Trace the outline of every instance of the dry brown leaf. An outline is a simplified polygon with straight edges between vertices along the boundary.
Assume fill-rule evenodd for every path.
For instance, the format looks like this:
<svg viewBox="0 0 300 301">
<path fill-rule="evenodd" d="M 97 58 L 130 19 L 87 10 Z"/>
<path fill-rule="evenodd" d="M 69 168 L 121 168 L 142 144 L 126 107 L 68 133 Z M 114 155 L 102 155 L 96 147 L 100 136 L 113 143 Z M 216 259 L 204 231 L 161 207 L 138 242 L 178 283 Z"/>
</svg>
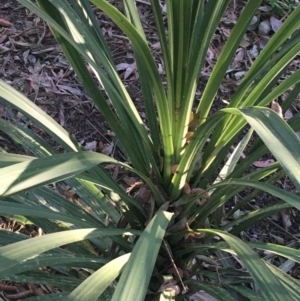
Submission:
<svg viewBox="0 0 300 301">
<path fill-rule="evenodd" d="M 195 238 L 202 238 L 204 237 L 206 233 L 201 232 L 197 232 L 193 231 L 189 226 L 188 222 L 186 222 L 186 226 L 185 224 L 186 230 L 191 231 L 192 231 L 194 232 L 190 232 L 186 235 L 189 237 L 189 236 Z"/>
<path fill-rule="evenodd" d="M 271 234 L 269 235 L 274 238 L 276 241 L 278 243 L 282 245 L 286 244 L 285 243 L 285 242 L 284 238 Z"/>
<path fill-rule="evenodd" d="M 17 291 L 17 287 L 13 285 L 3 284 L 1 281 L 0 283 L 0 290 L 3 291 Z"/>
<path fill-rule="evenodd" d="M 287 120 L 291 119 L 293 116 L 293 114 L 291 110 L 289 108 L 284 114 L 284 119 Z"/>
<path fill-rule="evenodd" d="M 171 173 L 174 174 L 176 173 L 178 166 L 178 164 L 176 164 L 172 166 L 171 169 Z"/>
<path fill-rule="evenodd" d="M 288 229 L 292 224 L 290 218 L 290 213 L 288 209 L 281 211 L 282 221 L 285 229 L 288 230 Z"/>
<path fill-rule="evenodd" d="M 274 160 L 272 159 L 267 159 L 269 160 L 259 161 L 255 161 L 251 164 L 259 168 L 267 167 L 274 163 Z"/>
<path fill-rule="evenodd" d="M 109 156 L 112 152 L 114 147 L 114 143 L 112 142 L 109 144 L 105 144 L 102 150 L 102 153 Z"/>
<path fill-rule="evenodd" d="M 68 190 L 70 191 L 66 191 L 62 193 L 67 197 L 68 200 L 73 201 L 74 201 L 75 197 L 76 199 L 75 194 L 76 193 L 72 190 Z"/>
<path fill-rule="evenodd" d="M 32 295 L 33 293 L 34 292 L 30 289 L 31 290 L 26 290 L 26 291 L 14 294 L 8 294 L 5 296 L 11 300 L 14 300 L 23 299 L 27 297 Z"/>
<path fill-rule="evenodd" d="M 43 295 L 43 290 L 39 287 L 38 287 L 33 283 L 29 283 L 29 285 L 28 283 L 29 287 L 32 291 L 35 296 L 39 296 Z"/>
<path fill-rule="evenodd" d="M 116 180 L 117 180 L 119 174 L 120 168 L 119 166 L 115 166 L 112 176 L 113 179 Z"/>
<path fill-rule="evenodd" d="M 130 193 L 134 190 L 144 185 L 144 183 L 140 181 L 139 182 L 135 181 L 132 185 L 131 183 L 131 186 L 126 189 L 126 193 Z"/>
<path fill-rule="evenodd" d="M 271 109 L 277 113 L 281 118 L 283 118 L 283 114 L 282 109 L 278 102 L 274 101 L 272 101 L 271 105 Z"/>
<path fill-rule="evenodd" d="M 65 125 L 65 119 L 64 112 L 64 108 L 63 104 L 61 104 L 59 110 L 59 122 L 62 127 Z"/>
<path fill-rule="evenodd" d="M 273 31 L 276 32 L 277 32 L 279 28 L 280 28 L 283 23 L 281 20 L 279 20 L 273 16 L 271 16 L 270 19 L 270 23 Z"/>
<path fill-rule="evenodd" d="M 130 186 L 137 182 L 137 179 L 133 177 L 130 177 L 126 175 L 123 177 L 123 180 L 126 184 Z"/>
<path fill-rule="evenodd" d="M 76 96 L 80 96 L 83 95 L 82 91 L 80 89 L 71 87 L 70 85 L 57 85 L 55 86 L 61 90 L 61 92 L 62 92 L 66 94 L 70 94 L 68 93 L 67 92 L 67 91 L 71 93 Z"/>
<path fill-rule="evenodd" d="M 152 49 L 156 50 L 161 48 L 161 46 L 160 42 L 157 42 L 151 45 L 151 47 Z"/>
<path fill-rule="evenodd" d="M 117 72 L 118 71 L 126 70 L 130 65 L 131 64 L 126 63 L 120 63 L 116 65 Z"/>
<path fill-rule="evenodd" d="M 271 25 L 269 20 L 265 20 L 263 21 L 259 24 L 259 28 L 258 31 L 259 35 L 263 36 L 267 36 L 271 30 Z"/>
<path fill-rule="evenodd" d="M 97 147 L 97 141 L 90 141 L 92 142 L 87 142 L 85 146 L 83 147 L 87 150 L 92 151 L 96 151 Z"/>
<path fill-rule="evenodd" d="M 145 204 L 146 202 L 147 204 L 150 200 L 151 195 L 152 193 L 150 188 L 147 184 L 143 184 L 136 193 L 134 197 L 136 199 L 140 201 Z"/>
<path fill-rule="evenodd" d="M 0 19 L 0 26 L 7 27 L 11 27 L 13 24 L 10 22 L 1 18 Z"/>
<path fill-rule="evenodd" d="M 247 71 L 240 71 L 235 73 L 234 74 L 234 78 L 235 76 L 236 80 L 240 80 L 245 76 L 246 72 Z"/>
<path fill-rule="evenodd" d="M 129 64 L 129 65 L 126 69 L 124 76 L 124 79 L 127 79 L 136 69 L 136 64 L 135 62 L 131 64 Z"/>
<path fill-rule="evenodd" d="M 183 192 L 186 194 L 190 194 L 191 193 L 191 189 L 189 184 L 187 183 L 185 183 L 183 188 Z"/>
<path fill-rule="evenodd" d="M 102 151 L 104 147 L 104 145 L 102 141 L 99 141 L 97 149 L 97 151 L 102 152 Z"/>
<path fill-rule="evenodd" d="M 111 137 L 115 137 L 115 133 L 109 130 L 108 130 L 106 134 L 106 135 Z"/>
</svg>

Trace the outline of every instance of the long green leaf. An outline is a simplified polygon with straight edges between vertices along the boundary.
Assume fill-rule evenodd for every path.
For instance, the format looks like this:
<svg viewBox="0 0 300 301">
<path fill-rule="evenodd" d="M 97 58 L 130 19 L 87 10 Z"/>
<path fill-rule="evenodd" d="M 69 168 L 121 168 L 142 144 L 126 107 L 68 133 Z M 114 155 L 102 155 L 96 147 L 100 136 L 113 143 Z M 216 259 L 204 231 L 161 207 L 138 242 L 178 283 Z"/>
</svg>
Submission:
<svg viewBox="0 0 300 301">
<path fill-rule="evenodd" d="M 41 109 L 28 99 L 22 94 L 4 82 L 5 81 L 0 80 L 0 99 L 2 98 L 5 102 L 9 102 L 12 106 L 20 111 L 25 114 L 30 114 L 32 120 L 39 126 L 43 129 L 47 129 L 47 132 L 53 137 L 55 137 L 58 142 L 69 150 L 73 150 L 75 151 L 79 148 L 79 144 L 70 136 L 68 132 L 61 127 L 55 120 L 48 115 Z"/>
<path fill-rule="evenodd" d="M 42 236 L 11 244 L 0 248 L 0 276 L 5 275 L 7 270 L 14 266 L 20 265 L 22 261 L 27 259 L 33 256 L 47 251 L 63 245 L 95 237 L 104 236 L 108 236 L 121 235 L 125 233 L 130 234 L 139 234 L 139 231 L 132 231 L 116 229 L 103 229 L 89 228 L 91 229 L 70 230 L 57 233 L 49 234 Z"/>
<path fill-rule="evenodd" d="M 84 220 L 84 217 L 81 218 L 75 217 L 69 214 L 65 214 L 56 212 L 49 209 L 45 207 L 39 206 L 31 206 L 24 204 L 20 204 L 8 202 L 0 201 L 0 213 L 5 214 L 14 215 L 35 216 L 46 218 L 53 220 L 62 221 L 66 222 L 83 227 L 88 227 L 95 226 Z"/>
<path fill-rule="evenodd" d="M 60 266 L 67 267 L 72 267 L 87 268 L 91 269 L 96 270 L 101 266 L 109 262 L 109 259 L 93 255 L 81 255 L 69 253 L 57 252 L 50 251 L 46 253 L 38 255 L 33 258 L 24 261 L 17 267 L 18 274 L 26 271 L 41 268 L 39 267 L 49 266 L 55 269 Z M 6 270 L 6 274 L 14 274 L 13 269 L 12 271 Z"/>
<path fill-rule="evenodd" d="M 151 221 L 141 235 L 134 248 L 133 249 L 132 254 L 122 274 L 112 299 L 112 301 L 130 301 L 134 300 L 139 301 L 143 301 L 146 294 L 151 276 L 164 235 L 169 222 L 173 214 L 163 211 L 159 211 Z"/>
<path fill-rule="evenodd" d="M 44 185 L 56 181 L 61 180 L 82 172 L 107 160 L 110 162 L 117 162 L 117 161 L 105 155 L 88 152 L 77 152 L 75 153 L 71 153 L 59 154 L 40 159 L 30 160 L 0 169 L 0 181 L 2 184 L 0 190 L 0 195 L 3 196 L 19 192 L 31 188 L 33 188 L 39 185 Z"/>
<path fill-rule="evenodd" d="M 65 300 L 76 301 L 83 301 L 81 300 L 90 301 L 94 301 L 98 300 L 98 298 L 104 291 L 118 276 L 130 257 L 130 252 L 117 258 L 111 261 L 94 273 L 88 278 L 79 285 L 76 289 L 71 292 Z"/>
<path fill-rule="evenodd" d="M 229 288 L 247 298 L 251 301 L 265 301 L 265 299 L 262 299 L 261 295 L 252 290 L 248 288 L 243 285 L 229 285 Z"/>
<path fill-rule="evenodd" d="M 200 113 L 200 123 L 206 118 L 213 103 L 214 98 L 227 70 L 228 67 L 231 62 L 240 42 L 260 4 L 262 0 L 247 1 L 247 4 L 233 29 L 219 57 L 211 75 L 203 93 L 197 109 Z"/>
<path fill-rule="evenodd" d="M 298 191 L 300 191 L 300 141 L 294 132 L 280 116 L 271 109 L 258 107 L 252 108 L 249 107 L 238 110 L 234 109 L 233 110 L 229 109 L 231 113 L 240 113 L 254 129 L 258 134 L 272 153 L 276 158 L 292 180 Z"/>
<path fill-rule="evenodd" d="M 237 299 L 234 299 L 228 291 L 218 286 L 203 282 L 197 281 L 192 279 L 188 279 L 190 280 L 185 281 L 185 284 L 190 285 L 193 287 L 197 288 L 199 290 L 203 290 L 215 298 L 217 298 L 218 301 L 234 301 Z"/>
<path fill-rule="evenodd" d="M 127 19 L 122 19 L 117 9 L 110 5 L 109 3 L 98 0 L 92 0 L 91 2 L 104 11 L 124 32 L 128 36 L 139 56 L 143 61 L 148 71 L 149 77 L 151 81 L 154 95 L 156 100 L 158 115 L 160 121 L 160 125 L 165 158 L 164 165 L 164 171 L 165 179 L 168 180 L 171 175 L 171 167 L 174 161 L 173 156 L 174 156 L 170 113 L 170 109 L 167 100 L 158 71 L 148 46 L 144 40 Z"/>
<path fill-rule="evenodd" d="M 267 251 L 275 254 L 281 256 L 285 257 L 289 259 L 297 262 L 300 263 L 300 250 L 292 248 L 286 246 L 278 245 L 270 243 L 263 243 L 247 242 L 247 243 L 251 248 L 255 248 Z"/>
<path fill-rule="evenodd" d="M 289 292 L 282 284 L 278 279 L 266 266 L 265 262 L 246 244 L 239 239 L 234 236 L 222 231 L 216 230 L 204 229 L 200 229 L 196 232 L 202 232 L 220 236 L 223 240 L 224 239 L 231 249 L 235 251 L 253 278 L 260 289 L 262 294 L 266 300 L 271 301 L 280 301 L 291 298 Z"/>
</svg>

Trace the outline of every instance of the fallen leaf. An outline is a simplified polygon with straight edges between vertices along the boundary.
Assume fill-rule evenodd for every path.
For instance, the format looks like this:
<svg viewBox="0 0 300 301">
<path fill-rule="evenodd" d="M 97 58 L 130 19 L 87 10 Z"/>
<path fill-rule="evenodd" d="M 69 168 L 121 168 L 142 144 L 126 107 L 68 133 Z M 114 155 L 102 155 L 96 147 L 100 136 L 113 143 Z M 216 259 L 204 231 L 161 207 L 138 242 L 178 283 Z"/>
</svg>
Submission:
<svg viewBox="0 0 300 301">
<path fill-rule="evenodd" d="M 252 31 L 256 29 L 259 25 L 259 18 L 256 16 L 254 16 L 251 21 L 248 27 L 248 30 Z"/>
<path fill-rule="evenodd" d="M 157 50 L 155 49 L 160 49 L 161 47 L 160 42 L 157 42 L 151 45 L 151 47 L 152 49 Z"/>
<path fill-rule="evenodd" d="M 172 166 L 171 169 L 171 173 L 174 174 L 176 173 L 178 166 L 178 164 L 176 164 Z"/>
<path fill-rule="evenodd" d="M 124 75 L 124 79 L 127 79 L 136 69 L 136 64 L 135 62 L 131 64 L 126 68 L 126 70 Z"/>
<path fill-rule="evenodd" d="M 59 111 L 59 115 L 60 125 L 63 127 L 65 124 L 64 107 L 61 103 Z"/>
<path fill-rule="evenodd" d="M 102 141 L 99 141 L 98 145 L 97 150 L 98 151 L 101 153 L 104 147 L 104 145 Z"/>
<path fill-rule="evenodd" d="M 131 64 L 125 63 L 121 63 L 116 65 L 116 69 L 119 71 L 126 70 L 129 66 Z"/>
<path fill-rule="evenodd" d="M 109 130 L 108 130 L 106 134 L 106 135 L 111 137 L 115 137 L 115 133 Z"/>
<path fill-rule="evenodd" d="M 257 45 L 253 45 L 253 47 L 248 51 L 247 51 L 250 57 L 252 58 L 256 58 L 258 56 L 259 52 L 258 47 Z"/>
<path fill-rule="evenodd" d="M 290 214 L 288 209 L 281 211 L 282 220 L 285 230 L 287 230 L 292 224 L 290 218 Z"/>
<path fill-rule="evenodd" d="M 189 297 L 189 300 L 194 301 L 218 301 L 218 300 L 214 298 L 214 297 L 203 291 L 200 291 L 194 294 Z"/>
<path fill-rule="evenodd" d="M 0 25 L 6 27 L 11 27 L 13 24 L 10 22 L 1 18 L 0 19 Z"/>
<path fill-rule="evenodd" d="M 259 25 L 259 29 L 258 30 L 259 35 L 266 36 L 267 36 L 270 31 L 271 31 L 271 25 L 269 20 L 264 20 L 266 21 L 262 21 Z"/>
<path fill-rule="evenodd" d="M 282 109 L 278 102 L 274 101 L 272 101 L 271 105 L 271 109 L 277 113 L 281 118 L 283 118 L 283 114 Z"/>
<path fill-rule="evenodd" d="M 285 121 L 286 120 L 288 120 L 293 117 L 293 114 L 291 110 L 289 108 L 284 114 Z"/>
<path fill-rule="evenodd" d="M 84 148 L 87 150 L 92 151 L 96 151 L 97 145 L 97 141 L 93 141 L 91 142 L 87 142 Z"/>
<path fill-rule="evenodd" d="M 239 80 L 244 77 L 244 76 L 246 73 L 246 71 L 240 71 L 235 73 L 234 74 L 235 78 L 238 80 Z"/>
<path fill-rule="evenodd" d="M 240 46 L 244 48 L 246 48 L 250 45 L 248 36 L 246 35 L 244 35 L 239 45 Z"/>
<path fill-rule="evenodd" d="M 268 12 L 272 11 L 272 7 L 268 5 L 263 6 L 259 7 L 259 10 L 264 12 Z"/>
<path fill-rule="evenodd" d="M 270 39 L 270 37 L 268 36 L 261 36 L 260 40 L 259 41 L 259 48 L 262 49 L 266 46 Z"/>
<path fill-rule="evenodd" d="M 270 18 L 270 23 L 271 27 L 274 32 L 278 31 L 278 30 L 281 26 L 282 25 L 282 21 L 281 21 L 276 18 L 272 16 Z"/>
<path fill-rule="evenodd" d="M 279 244 L 284 245 L 285 243 L 285 242 L 284 238 L 271 234 L 269 235 L 274 238 Z"/>
<path fill-rule="evenodd" d="M 83 94 L 82 91 L 76 88 L 74 88 L 68 85 L 57 85 L 55 86 L 64 92 L 64 93 L 69 94 L 65 91 L 68 91 L 72 93 L 73 95 L 80 96 Z"/>
<path fill-rule="evenodd" d="M 236 220 L 242 216 L 245 215 L 245 212 L 239 209 L 235 211 L 233 215 L 233 218 Z"/>
<path fill-rule="evenodd" d="M 139 201 L 144 204 L 149 202 L 152 192 L 150 188 L 147 184 L 143 184 L 136 193 L 134 197 L 134 199 L 138 200 Z"/>
<path fill-rule="evenodd" d="M 112 178 L 116 181 L 118 177 L 120 169 L 120 167 L 119 166 L 115 166 L 112 176 Z"/>
<path fill-rule="evenodd" d="M 137 182 L 137 179 L 133 177 L 130 177 L 126 175 L 126 176 L 123 177 L 123 180 L 126 184 L 130 186 Z"/>
<path fill-rule="evenodd" d="M 112 152 L 114 147 L 114 143 L 112 142 L 109 144 L 104 145 L 103 150 L 102 148 L 102 153 L 106 155 L 110 155 Z"/>
<path fill-rule="evenodd" d="M 183 188 L 183 192 L 186 194 L 190 194 L 191 193 L 191 189 L 189 184 L 187 183 L 185 183 Z"/>
<path fill-rule="evenodd" d="M 255 161 L 251 164 L 254 165 L 256 167 L 260 168 L 267 167 L 274 163 L 274 160 L 272 159 L 268 159 L 270 160 L 259 161 Z"/>
</svg>

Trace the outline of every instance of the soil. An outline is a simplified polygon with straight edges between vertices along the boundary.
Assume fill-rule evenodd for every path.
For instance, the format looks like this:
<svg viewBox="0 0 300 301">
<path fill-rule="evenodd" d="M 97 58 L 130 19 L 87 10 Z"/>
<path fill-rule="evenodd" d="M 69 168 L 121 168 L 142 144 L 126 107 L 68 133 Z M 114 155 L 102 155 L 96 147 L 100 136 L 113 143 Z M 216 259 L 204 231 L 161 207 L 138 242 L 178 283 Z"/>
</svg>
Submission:
<svg viewBox="0 0 300 301">
<path fill-rule="evenodd" d="M 84 90 L 49 30 L 43 21 L 25 9 L 15 0 L 1 0 L 0 13 L 0 19 L 11 23 L 0 25 L 0 78 L 24 94 L 52 117 L 86 148 L 100 151 L 112 141 L 112 136 L 105 120 L 98 111 L 92 101 Z M 132 48 L 127 38 L 100 11 L 95 10 L 105 36 L 120 74 L 142 117 L 146 122 L 146 117 L 142 102 L 139 82 L 134 63 Z M 248 231 L 242 234 L 247 239 L 259 241 L 287 244 L 298 241 L 300 225 L 300 216 L 298 211 L 294 209 L 283 214 L 270 217 L 255 225 Z M 240 12 L 241 8 L 233 2 L 219 27 L 209 49 L 206 65 L 202 71 L 197 94 L 198 98 L 201 94 L 202 89 L 210 74 L 210 71 L 228 36 L 229 31 Z M 223 100 L 228 100 L 238 85 L 243 72 L 247 70 L 251 64 L 251 57 L 245 60 L 237 57 L 223 82 L 213 108 L 217 110 L 226 106 Z M 144 28 L 157 62 L 161 67 L 161 59 L 157 36 L 154 30 L 154 23 L 149 5 L 137 0 Z M 21 298 L 38 293 L 33 284 L 13 284 L 6 282 L 0 282 L 0 295 L 5 300 L 14 300 L 9 296 L 11 291 Z M 3 217 L 0 222 L 1 227 L 33 236 L 37 235 L 37 228 L 33 226 L 24 227 Z M 13 143 L 5 134 L 0 131 L 0 147 L 7 151 L 15 153 L 23 153 L 21 146 Z M 275 202 L 274 198 L 264 193 L 260 193 L 251 204 L 255 208 L 262 208 Z M 248 33 L 247 50 L 252 51 L 258 43 L 259 36 L 254 31 Z M 0 117 L 5 118 L 24 118 L 17 113 L 0 106 Z M 59 147 L 36 126 L 32 124 L 33 130 L 59 151 Z M 285 178 L 277 182 L 280 187 L 290 191 L 295 190 L 289 179 Z M 241 195 L 236 197 L 232 202 L 239 201 L 251 191 L 246 189 Z M 299 270 L 297 264 L 292 271 L 293 275 L 298 278 Z M 291 68 L 297 68 L 300 61 L 295 61 Z M 295 104 L 291 112 L 297 110 L 299 104 Z M 249 206 L 242 211 L 253 210 Z M 160 71 L 163 77 L 162 66 Z M 264 160 L 272 158 L 268 156 Z"/>
</svg>

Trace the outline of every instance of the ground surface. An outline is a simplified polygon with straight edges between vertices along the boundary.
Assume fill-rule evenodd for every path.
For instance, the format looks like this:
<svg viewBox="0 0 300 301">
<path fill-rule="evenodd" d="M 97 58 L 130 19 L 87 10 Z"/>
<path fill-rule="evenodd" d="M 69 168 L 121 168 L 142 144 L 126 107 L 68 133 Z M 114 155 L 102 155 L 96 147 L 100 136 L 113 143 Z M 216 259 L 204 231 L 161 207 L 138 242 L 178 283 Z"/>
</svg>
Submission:
<svg viewBox="0 0 300 301">
<path fill-rule="evenodd" d="M 110 153 L 114 150 L 109 148 L 112 138 L 105 120 L 97 110 L 77 79 L 48 28 L 43 21 L 26 10 L 14 0 L 1 0 L 0 13 L 0 78 L 26 95 L 52 117 L 83 145 L 88 149 Z M 215 111 L 225 106 L 224 100 L 228 100 L 257 55 L 263 48 L 268 38 L 280 24 L 280 18 L 274 18 L 271 13 L 260 10 L 260 19 L 256 24 L 252 24 L 253 29 L 248 31 L 224 80 L 215 103 Z M 121 76 L 135 102 L 142 117 L 146 118 L 143 108 L 137 73 L 131 47 L 126 37 L 108 20 L 99 11 L 95 10 Z M 245 235 L 248 239 L 286 244 L 298 240 L 300 231 L 299 213 L 295 210 L 272 217 L 252 227 Z M 209 76 L 213 65 L 216 60 L 241 9 L 234 0 L 215 35 L 214 40 L 209 49 L 205 67 L 202 71 L 197 96 L 201 95 L 201 89 Z M 160 50 L 149 5 L 137 1 L 144 26 L 162 76 L 163 72 L 160 55 Z M 0 282 L 0 288 L 3 300 L 14 300 L 34 294 L 41 294 L 41 288 L 37 288 L 32 284 L 13 284 Z M 18 153 L 22 152 L 20 146 L 14 144 L 0 130 L 0 146 L 7 151 Z M 251 203 L 254 207 L 261 208 L 273 202 L 273 198 L 265 194 L 261 194 Z M 265 20 L 269 21 L 272 29 L 264 36 L 258 32 L 258 25 Z M 20 231 L 20 225 L 3 218 L 0 223 L 5 228 Z M 276 184 L 288 190 L 294 189 L 287 179 L 282 179 Z M 55 145 L 39 128 L 32 125 L 36 133 Z M 37 229 L 33 227 L 21 230 L 33 236 L 37 234 Z M 7 118 L 9 113 L 0 105 L 0 117 Z M 288 114 L 292 114 L 300 109 L 297 100 Z M 295 60 L 289 72 L 299 68 L 299 61 Z M 241 199 L 250 191 L 245 191 L 241 196 L 236 197 L 235 202 Z M 266 160 L 273 158 L 270 156 L 261 160 L 260 164 L 267 164 Z M 298 270 L 296 265 L 293 271 L 294 276 L 298 278 Z"/>
</svg>

